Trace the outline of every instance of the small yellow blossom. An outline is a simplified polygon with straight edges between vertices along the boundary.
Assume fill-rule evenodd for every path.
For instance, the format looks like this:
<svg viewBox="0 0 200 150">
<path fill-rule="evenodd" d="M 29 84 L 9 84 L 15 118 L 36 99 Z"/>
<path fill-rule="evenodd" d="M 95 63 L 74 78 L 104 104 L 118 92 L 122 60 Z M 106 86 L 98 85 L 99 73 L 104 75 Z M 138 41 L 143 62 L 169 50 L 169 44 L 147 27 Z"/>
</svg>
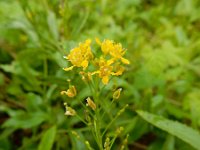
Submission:
<svg viewBox="0 0 200 150">
<path fill-rule="evenodd" d="M 86 105 L 90 107 L 94 110 L 96 110 L 96 104 L 92 101 L 90 97 L 89 97 L 86 99 L 87 103 Z"/>
<path fill-rule="evenodd" d="M 122 89 L 123 88 L 120 88 L 116 90 L 113 94 L 113 99 L 119 99 Z"/>
<path fill-rule="evenodd" d="M 65 95 L 64 94 L 68 96 L 68 97 L 72 97 L 71 98 L 76 96 L 77 93 L 76 90 L 75 86 L 72 85 L 72 87 L 71 85 L 67 91 L 61 91 L 61 95 Z"/>
<path fill-rule="evenodd" d="M 124 58 L 123 55 L 124 55 L 126 51 L 123 49 L 121 44 L 119 43 L 114 43 L 114 41 L 110 40 L 107 39 L 102 42 L 97 38 L 96 39 L 96 43 L 100 45 L 101 47 L 101 49 L 104 54 L 110 54 L 113 58 L 111 59 L 115 60 L 119 60 L 117 59 L 121 60 L 122 63 L 126 64 L 130 64 L 129 60 Z"/>
<path fill-rule="evenodd" d="M 72 66 L 66 68 L 62 68 L 66 71 L 69 71 L 73 69 L 75 66 L 78 67 L 82 67 L 84 71 L 88 66 L 89 62 L 89 60 L 93 58 L 93 53 L 92 55 L 90 44 L 91 46 L 91 41 L 92 40 L 88 39 L 83 43 L 80 43 L 78 47 L 76 47 L 70 51 L 69 55 L 65 57 L 68 60 L 72 63 Z"/>
<path fill-rule="evenodd" d="M 93 72 L 91 75 L 98 74 L 99 74 L 99 76 L 102 80 L 103 84 L 108 84 L 110 76 L 111 75 L 117 76 L 121 75 L 124 71 L 124 67 L 123 67 L 119 65 L 115 66 L 115 69 L 114 69 L 113 65 L 112 67 L 113 61 L 111 60 L 106 60 L 105 58 L 101 57 L 98 61 L 99 70 Z M 117 70 L 116 72 L 112 71 L 114 70 Z"/>
<path fill-rule="evenodd" d="M 102 57 L 101 57 L 98 63 L 99 67 L 99 70 L 92 73 L 92 75 L 97 74 L 99 74 L 99 76 L 102 80 L 103 84 L 108 84 L 109 78 L 112 73 L 115 73 L 111 71 L 113 70 L 113 68 L 110 64 L 110 62 L 106 60 Z"/>
<path fill-rule="evenodd" d="M 123 49 L 121 44 L 120 43 L 116 43 L 115 45 L 114 43 L 114 47 L 112 51 L 110 51 L 110 55 L 115 59 L 120 59 L 122 63 L 126 64 L 130 64 L 129 60 L 126 59 L 122 56 L 124 55 L 126 51 Z"/>
<path fill-rule="evenodd" d="M 104 54 L 108 54 L 111 50 L 112 52 L 114 47 L 114 42 L 110 40 L 107 40 L 107 39 L 102 42 L 97 38 L 96 39 L 96 43 L 101 46 L 101 49 Z"/>
</svg>

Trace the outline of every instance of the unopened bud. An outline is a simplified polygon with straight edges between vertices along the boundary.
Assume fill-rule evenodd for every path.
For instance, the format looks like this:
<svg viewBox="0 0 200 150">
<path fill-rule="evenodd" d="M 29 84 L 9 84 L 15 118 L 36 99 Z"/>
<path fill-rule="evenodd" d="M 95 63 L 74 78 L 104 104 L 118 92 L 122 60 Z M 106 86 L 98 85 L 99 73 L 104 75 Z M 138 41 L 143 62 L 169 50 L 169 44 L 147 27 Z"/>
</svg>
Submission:
<svg viewBox="0 0 200 150">
<path fill-rule="evenodd" d="M 123 88 L 120 88 L 116 90 L 113 94 L 113 99 L 119 99 L 122 89 Z"/>
<path fill-rule="evenodd" d="M 96 108 L 96 104 L 92 101 L 90 97 L 89 96 L 86 100 L 87 102 L 86 106 L 88 106 L 92 108 L 94 111 Z"/>
</svg>

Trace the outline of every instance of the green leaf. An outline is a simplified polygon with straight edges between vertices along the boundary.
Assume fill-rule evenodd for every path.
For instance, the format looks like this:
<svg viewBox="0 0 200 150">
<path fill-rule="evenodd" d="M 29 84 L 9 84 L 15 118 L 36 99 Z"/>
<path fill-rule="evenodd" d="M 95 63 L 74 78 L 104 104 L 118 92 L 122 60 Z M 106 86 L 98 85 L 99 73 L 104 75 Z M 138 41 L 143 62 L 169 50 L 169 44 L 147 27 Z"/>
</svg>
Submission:
<svg viewBox="0 0 200 150">
<path fill-rule="evenodd" d="M 39 145 L 38 150 L 51 150 L 53 145 L 56 133 L 56 126 L 53 126 L 47 130 L 43 135 Z"/>
<path fill-rule="evenodd" d="M 46 113 L 39 111 L 31 113 L 29 113 L 22 111 L 13 111 L 13 116 L 3 123 L 2 127 L 6 128 L 11 127 L 18 129 L 19 128 L 25 129 L 30 128 L 37 126 L 46 120 L 50 119 L 49 118 L 49 117 Z"/>
<path fill-rule="evenodd" d="M 162 147 L 162 150 L 174 150 L 175 149 L 174 145 L 175 147 L 175 140 L 174 136 L 170 135 L 168 135 L 165 142 Z"/>
<path fill-rule="evenodd" d="M 58 30 L 56 17 L 54 13 L 55 12 L 49 11 L 48 12 L 48 16 L 47 21 L 50 31 L 53 36 L 55 40 L 58 40 L 59 35 L 58 34 Z"/>
<path fill-rule="evenodd" d="M 4 84 L 4 76 L 1 72 L 0 75 L 0 86 Z"/>
<path fill-rule="evenodd" d="M 198 132 L 191 128 L 185 125 L 178 122 L 173 121 L 157 115 L 151 114 L 151 113 L 140 110 L 136 111 L 138 114 L 140 116 L 145 120 L 155 126 L 175 136 L 179 138 L 185 142 L 189 144 L 193 147 L 199 150 L 200 150 L 200 136 L 199 132 Z"/>
</svg>

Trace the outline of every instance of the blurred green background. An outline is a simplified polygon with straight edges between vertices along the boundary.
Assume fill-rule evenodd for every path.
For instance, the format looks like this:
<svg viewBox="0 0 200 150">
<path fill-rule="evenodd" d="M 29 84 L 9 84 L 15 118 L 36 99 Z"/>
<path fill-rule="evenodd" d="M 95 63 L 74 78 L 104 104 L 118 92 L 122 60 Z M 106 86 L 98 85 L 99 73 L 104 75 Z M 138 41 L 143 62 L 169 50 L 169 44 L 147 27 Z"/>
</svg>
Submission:
<svg viewBox="0 0 200 150">
<path fill-rule="evenodd" d="M 81 150 L 86 149 L 84 143 L 76 139 L 69 131 L 76 130 L 83 140 L 92 140 L 87 130 L 80 122 L 77 118 L 69 117 L 64 116 L 64 109 L 63 102 L 70 100 L 60 95 L 60 91 L 68 88 L 67 79 L 71 79 L 79 92 L 78 99 L 83 99 L 88 95 L 88 90 L 82 82 L 77 73 L 68 73 L 63 71 L 62 68 L 68 66 L 67 61 L 63 59 L 63 56 L 69 53 L 70 49 L 85 39 L 98 37 L 103 40 L 107 38 L 121 43 L 127 50 L 126 56 L 131 62 L 125 74 L 116 81 L 118 87 L 123 87 L 123 91 L 120 99 L 118 103 L 118 107 L 128 104 L 130 106 L 124 115 L 125 120 L 118 120 L 118 124 L 126 124 L 126 128 L 123 134 L 129 133 L 129 139 L 126 149 L 135 150 L 141 150 L 145 149 L 152 150 L 193 150 L 192 146 L 173 136 L 149 124 L 139 117 L 135 112 L 136 109 L 141 109 L 162 116 L 169 119 L 178 121 L 199 131 L 200 127 L 200 10 L 200 0 L 162 0 L 59 0 L 0 0 L 0 127 L 0 150 L 33 150 L 37 149 L 44 150 L 53 149 L 57 150 L 68 149 Z M 118 149 L 121 140 L 119 137 L 113 149 Z M 73 106 L 80 108 L 76 101 L 72 101 Z"/>
</svg>

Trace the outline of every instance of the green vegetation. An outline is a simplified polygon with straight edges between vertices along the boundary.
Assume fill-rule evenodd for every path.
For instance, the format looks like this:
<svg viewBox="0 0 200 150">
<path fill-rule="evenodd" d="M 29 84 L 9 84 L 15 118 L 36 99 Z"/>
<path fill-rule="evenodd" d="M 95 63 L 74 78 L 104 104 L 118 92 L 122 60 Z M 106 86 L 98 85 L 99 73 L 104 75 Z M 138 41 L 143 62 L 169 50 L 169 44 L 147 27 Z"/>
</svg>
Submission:
<svg viewBox="0 0 200 150">
<path fill-rule="evenodd" d="M 0 150 L 61 150 L 70 149 L 74 150 L 97 149 L 101 144 L 108 149 L 112 145 L 111 149 L 150 150 L 191 150 L 200 149 L 200 36 L 200 1 L 196 0 L 161 1 L 157 0 L 118 0 L 114 1 L 108 0 L 0 0 L 0 133 Z M 89 87 L 85 85 L 77 71 L 65 72 L 63 68 L 72 66 L 63 56 L 69 55 L 71 49 L 87 39 L 92 39 L 94 47 L 98 49 L 94 43 L 96 36 L 102 41 L 106 39 L 111 39 L 120 44 L 127 49 L 125 56 L 131 63 L 126 66 L 123 75 L 111 78 L 111 80 L 97 97 L 102 103 L 98 104 L 99 108 L 106 112 L 102 114 L 101 125 L 97 125 L 97 141 L 90 131 L 95 125 L 86 126 L 83 121 L 90 122 L 87 114 L 95 112 L 86 106 L 86 98 L 92 95 Z M 76 87 L 77 95 L 72 98 L 60 94 L 60 92 L 68 89 L 69 83 L 67 79 L 71 79 L 70 83 Z M 64 102 L 70 105 L 80 116 L 66 116 Z M 112 102 L 113 92 L 121 87 L 122 91 L 118 99 Z M 100 139 L 100 133 L 106 131 Z M 94 111 L 96 106 L 92 106 Z M 110 121 L 114 120 L 110 125 Z"/>
</svg>

